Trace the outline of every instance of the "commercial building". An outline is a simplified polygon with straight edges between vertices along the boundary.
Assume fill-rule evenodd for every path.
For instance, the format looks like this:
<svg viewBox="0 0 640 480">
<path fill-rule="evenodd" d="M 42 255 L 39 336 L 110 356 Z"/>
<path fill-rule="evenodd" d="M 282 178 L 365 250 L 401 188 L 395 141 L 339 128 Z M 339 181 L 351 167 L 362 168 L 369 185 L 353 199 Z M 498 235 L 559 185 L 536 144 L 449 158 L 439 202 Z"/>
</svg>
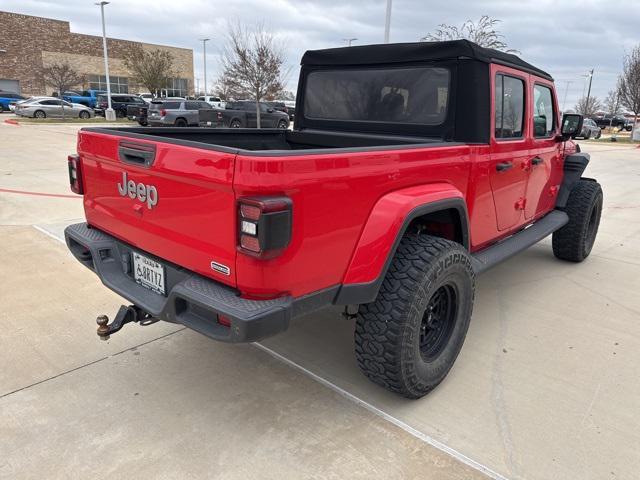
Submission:
<svg viewBox="0 0 640 480">
<path fill-rule="evenodd" d="M 53 91 L 53 86 L 44 84 L 43 69 L 54 64 L 67 63 L 75 70 L 84 76 L 83 84 L 74 86 L 78 90 L 94 89 L 106 90 L 106 78 L 104 68 L 102 37 L 71 32 L 69 22 L 45 18 L 0 11 L 0 89 L 26 95 L 50 95 Z M 189 49 L 158 45 L 108 38 L 110 80 L 113 93 L 138 93 L 146 91 L 145 87 L 137 84 L 131 73 L 125 66 L 123 61 L 137 46 L 147 50 L 161 49 L 172 53 L 176 75 L 168 80 L 167 91 L 168 96 L 184 96 L 193 93 L 193 51 Z M 99 23 L 99 14 L 95 16 Z"/>
</svg>

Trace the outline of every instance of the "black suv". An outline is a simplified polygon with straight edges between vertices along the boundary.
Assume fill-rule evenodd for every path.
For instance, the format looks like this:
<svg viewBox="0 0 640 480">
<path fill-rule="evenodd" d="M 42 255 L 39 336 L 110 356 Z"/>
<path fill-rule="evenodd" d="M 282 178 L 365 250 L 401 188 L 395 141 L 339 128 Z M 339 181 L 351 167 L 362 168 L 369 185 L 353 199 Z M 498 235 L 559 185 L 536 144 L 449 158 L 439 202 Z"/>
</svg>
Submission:
<svg viewBox="0 0 640 480">
<path fill-rule="evenodd" d="M 136 95 L 126 94 L 111 94 L 111 100 L 112 106 L 118 118 L 123 118 L 127 116 L 127 107 L 130 105 L 143 107 L 147 105 L 145 101 L 140 97 Z M 108 108 L 108 100 L 107 95 L 98 95 L 96 102 L 96 107 L 94 110 L 97 115 L 103 116 L 105 115 L 104 111 Z"/>
<path fill-rule="evenodd" d="M 224 114 L 224 126 L 232 128 L 255 128 L 257 124 L 256 105 L 254 101 L 238 101 L 236 102 L 227 102 Z M 288 113 L 283 112 L 276 109 L 264 102 L 259 103 L 260 112 L 261 128 L 288 128 L 290 122 Z"/>
</svg>

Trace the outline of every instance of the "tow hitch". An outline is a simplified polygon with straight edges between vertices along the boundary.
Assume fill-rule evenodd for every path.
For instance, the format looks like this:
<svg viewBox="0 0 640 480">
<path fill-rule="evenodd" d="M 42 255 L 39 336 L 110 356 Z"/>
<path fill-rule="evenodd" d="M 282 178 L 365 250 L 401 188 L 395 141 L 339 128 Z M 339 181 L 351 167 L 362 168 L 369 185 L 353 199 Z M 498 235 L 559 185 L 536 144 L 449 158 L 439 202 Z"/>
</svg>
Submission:
<svg viewBox="0 0 640 480">
<path fill-rule="evenodd" d="M 122 305 L 113 321 L 109 325 L 109 318 L 105 315 L 101 315 L 97 317 L 96 321 L 98 325 L 97 334 L 101 340 L 108 340 L 112 334 L 120 330 L 126 323 L 137 322 L 142 326 L 146 326 L 157 322 L 157 319 L 133 305 L 128 306 Z"/>
</svg>

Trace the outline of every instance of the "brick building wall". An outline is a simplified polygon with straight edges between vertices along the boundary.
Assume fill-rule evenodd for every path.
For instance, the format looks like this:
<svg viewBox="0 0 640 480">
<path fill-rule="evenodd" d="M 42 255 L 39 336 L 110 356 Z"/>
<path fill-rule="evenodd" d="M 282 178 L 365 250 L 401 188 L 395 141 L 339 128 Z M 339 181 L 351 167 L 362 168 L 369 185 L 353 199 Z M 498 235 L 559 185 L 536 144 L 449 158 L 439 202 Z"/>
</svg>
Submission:
<svg viewBox="0 0 640 480">
<path fill-rule="evenodd" d="M 77 85 L 77 89 L 87 89 L 90 76 L 105 75 L 102 42 L 102 37 L 70 32 L 70 22 L 0 11 L 0 80 L 18 80 L 22 95 L 40 95 L 51 94 L 53 87 L 44 84 L 42 69 L 54 63 L 67 62 L 80 73 L 86 75 L 87 81 L 85 85 Z M 193 93 L 193 51 L 189 49 L 107 38 L 110 75 L 129 78 L 129 93 L 137 93 L 147 90 L 143 87 L 136 85 L 131 74 L 124 65 L 123 59 L 137 46 L 150 50 L 159 49 L 168 51 L 172 54 L 177 78 L 186 80 L 189 95 Z"/>
</svg>

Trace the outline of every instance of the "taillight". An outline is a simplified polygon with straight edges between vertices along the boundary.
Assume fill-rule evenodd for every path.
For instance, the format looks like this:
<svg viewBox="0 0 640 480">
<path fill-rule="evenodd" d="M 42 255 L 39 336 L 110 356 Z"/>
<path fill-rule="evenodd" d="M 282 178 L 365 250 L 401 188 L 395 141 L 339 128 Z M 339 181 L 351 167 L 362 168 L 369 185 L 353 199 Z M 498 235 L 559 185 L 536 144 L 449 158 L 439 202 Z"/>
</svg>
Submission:
<svg viewBox="0 0 640 480">
<path fill-rule="evenodd" d="M 68 156 L 68 167 L 70 187 L 74 193 L 82 195 L 84 192 L 82 180 L 81 161 L 79 155 L 74 154 Z"/>
<path fill-rule="evenodd" d="M 277 255 L 283 249 L 287 247 L 291 239 L 292 221 L 292 201 L 287 197 L 248 197 L 239 199 L 238 210 L 239 250 L 246 254 L 262 258 L 271 258 Z"/>
<path fill-rule="evenodd" d="M 160 115 L 163 116 L 167 115 L 166 114 L 166 109 L 161 109 L 160 111 Z"/>
<path fill-rule="evenodd" d="M 223 118 L 223 114 L 221 112 L 217 112 L 217 118 L 218 120 L 222 120 Z"/>
</svg>

